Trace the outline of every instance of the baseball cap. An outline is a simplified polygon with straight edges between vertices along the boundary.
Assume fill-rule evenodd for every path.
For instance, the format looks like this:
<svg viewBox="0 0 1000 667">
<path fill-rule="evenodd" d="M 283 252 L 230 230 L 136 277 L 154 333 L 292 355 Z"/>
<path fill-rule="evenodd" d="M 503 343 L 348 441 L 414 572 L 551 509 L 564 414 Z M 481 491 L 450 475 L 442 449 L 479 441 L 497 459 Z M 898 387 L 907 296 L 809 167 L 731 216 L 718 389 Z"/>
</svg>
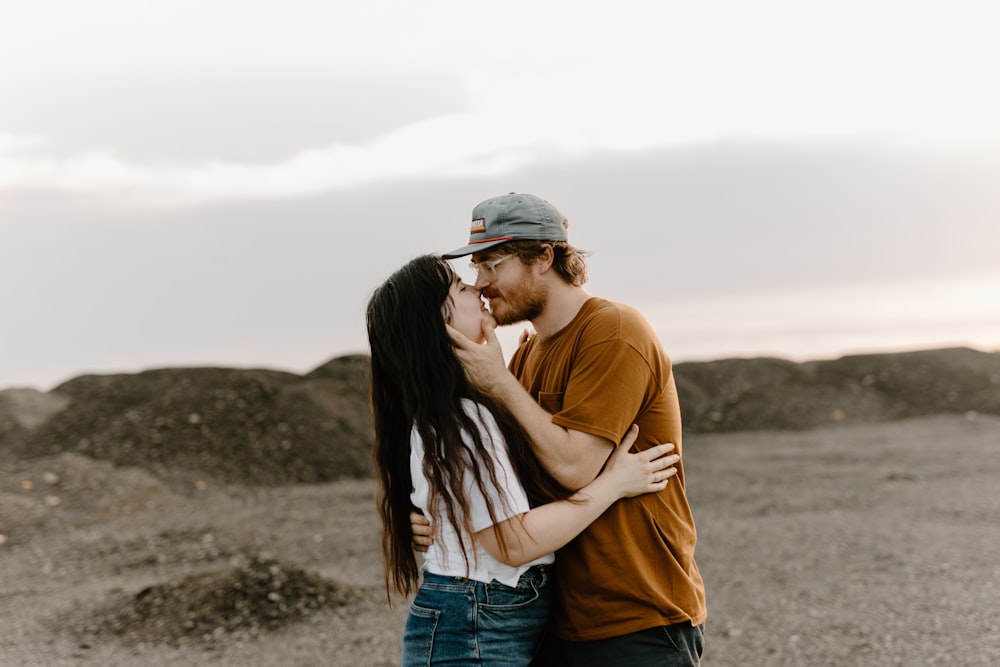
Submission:
<svg viewBox="0 0 1000 667">
<path fill-rule="evenodd" d="M 473 209 L 469 244 L 442 255 L 447 260 L 483 251 L 511 240 L 530 240 L 567 241 L 566 218 L 549 202 L 532 194 L 511 193 L 482 201 Z"/>
</svg>

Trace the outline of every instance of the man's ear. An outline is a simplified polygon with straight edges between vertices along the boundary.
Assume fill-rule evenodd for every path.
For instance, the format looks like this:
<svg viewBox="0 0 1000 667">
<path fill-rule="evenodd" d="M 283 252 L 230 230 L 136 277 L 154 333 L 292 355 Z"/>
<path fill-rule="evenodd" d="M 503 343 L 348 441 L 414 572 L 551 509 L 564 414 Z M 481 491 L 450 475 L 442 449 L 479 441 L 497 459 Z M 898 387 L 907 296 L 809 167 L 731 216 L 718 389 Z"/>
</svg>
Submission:
<svg viewBox="0 0 1000 667">
<path fill-rule="evenodd" d="M 535 264 L 538 268 L 540 274 L 544 274 L 552 267 L 554 260 L 554 248 L 549 244 L 542 244 L 543 251 L 535 259 Z"/>
</svg>

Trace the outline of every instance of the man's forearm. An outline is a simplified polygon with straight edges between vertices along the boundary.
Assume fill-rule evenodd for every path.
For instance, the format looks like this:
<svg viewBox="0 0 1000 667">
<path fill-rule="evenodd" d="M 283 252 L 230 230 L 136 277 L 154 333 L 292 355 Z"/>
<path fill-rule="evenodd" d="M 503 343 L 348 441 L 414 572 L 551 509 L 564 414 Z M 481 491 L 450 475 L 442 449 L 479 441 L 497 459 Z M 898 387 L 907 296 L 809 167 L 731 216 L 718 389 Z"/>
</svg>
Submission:
<svg viewBox="0 0 1000 667">
<path fill-rule="evenodd" d="M 470 381 L 482 390 L 495 396 L 508 407 L 530 438 L 534 452 L 542 464 L 556 480 L 569 489 L 578 490 L 595 479 L 616 444 L 604 438 L 559 426 L 553 423 L 551 415 L 538 405 L 505 366 L 502 353 L 493 328 L 484 322 L 484 331 L 488 341 L 483 345 L 474 344 L 466 336 L 448 326 L 447 330 Z"/>
<path fill-rule="evenodd" d="M 520 384 L 512 374 L 492 384 L 491 391 L 512 413 L 529 436 L 533 450 L 541 463 L 550 474 L 565 487 L 577 490 L 588 484 L 596 478 L 615 444 L 599 437 L 562 427 L 552 422 L 552 415 L 545 411 Z"/>
</svg>

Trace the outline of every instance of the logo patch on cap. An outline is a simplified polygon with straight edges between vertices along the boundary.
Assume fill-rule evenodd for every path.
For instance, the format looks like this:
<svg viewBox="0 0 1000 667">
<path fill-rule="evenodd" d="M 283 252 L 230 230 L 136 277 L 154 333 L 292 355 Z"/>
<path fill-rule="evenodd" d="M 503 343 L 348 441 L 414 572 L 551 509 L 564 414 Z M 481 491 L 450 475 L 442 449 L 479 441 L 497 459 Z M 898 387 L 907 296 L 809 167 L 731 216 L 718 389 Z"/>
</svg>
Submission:
<svg viewBox="0 0 1000 667">
<path fill-rule="evenodd" d="M 471 223 L 470 234 L 481 233 L 485 232 L 485 218 L 476 218 L 478 219 L 473 219 Z"/>
</svg>

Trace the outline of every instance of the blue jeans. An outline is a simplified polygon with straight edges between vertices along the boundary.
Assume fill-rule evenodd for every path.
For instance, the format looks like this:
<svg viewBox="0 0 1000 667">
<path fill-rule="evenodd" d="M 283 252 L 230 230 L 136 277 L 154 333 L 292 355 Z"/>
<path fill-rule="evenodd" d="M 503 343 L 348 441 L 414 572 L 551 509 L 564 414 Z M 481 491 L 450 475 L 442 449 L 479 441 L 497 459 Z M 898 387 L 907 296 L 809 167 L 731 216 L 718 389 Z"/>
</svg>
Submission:
<svg viewBox="0 0 1000 667">
<path fill-rule="evenodd" d="M 552 565 L 533 566 L 522 575 L 515 589 L 495 581 L 488 584 L 456 577 L 425 573 L 409 612 L 403 635 L 403 667 L 451 665 L 460 666 L 476 665 L 512 667 L 526 667 L 530 663 L 547 626 L 552 606 Z"/>
</svg>

